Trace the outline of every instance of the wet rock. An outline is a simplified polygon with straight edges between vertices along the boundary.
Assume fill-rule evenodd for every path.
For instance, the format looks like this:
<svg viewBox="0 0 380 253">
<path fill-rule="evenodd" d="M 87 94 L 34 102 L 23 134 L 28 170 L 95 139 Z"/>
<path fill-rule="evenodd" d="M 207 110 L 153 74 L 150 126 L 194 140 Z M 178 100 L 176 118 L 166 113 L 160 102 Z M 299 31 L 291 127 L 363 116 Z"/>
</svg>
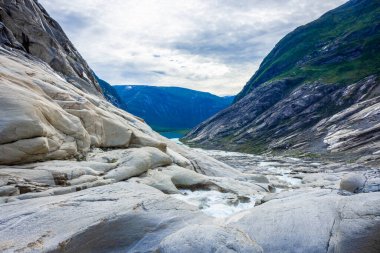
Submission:
<svg viewBox="0 0 380 253">
<path fill-rule="evenodd" d="M 339 188 L 340 175 L 337 175 L 325 173 L 312 173 L 314 174 L 309 174 L 302 177 L 302 186 L 315 187 L 330 188 L 335 189 Z"/>
</svg>

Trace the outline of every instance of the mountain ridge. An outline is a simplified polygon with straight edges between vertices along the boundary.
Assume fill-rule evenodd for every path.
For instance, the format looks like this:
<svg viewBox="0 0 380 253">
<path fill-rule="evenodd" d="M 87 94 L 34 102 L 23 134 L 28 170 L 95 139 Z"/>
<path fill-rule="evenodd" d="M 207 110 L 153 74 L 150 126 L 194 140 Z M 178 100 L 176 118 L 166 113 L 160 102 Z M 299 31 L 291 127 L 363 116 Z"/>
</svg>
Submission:
<svg viewBox="0 0 380 253">
<path fill-rule="evenodd" d="M 363 1 L 351 1 L 327 13 L 317 20 L 296 29 L 281 40 L 263 61 L 259 69 L 235 99 L 233 105 L 194 128 L 185 138 L 187 144 L 209 148 L 224 148 L 229 150 L 253 153 L 265 153 L 310 156 L 366 162 L 378 164 L 380 160 L 378 152 L 380 148 L 379 138 L 367 132 L 372 127 L 372 132 L 379 133 L 380 129 L 376 128 L 380 120 L 378 99 L 380 94 L 379 82 L 380 66 L 380 1 L 361 0 Z M 330 125 L 331 120 L 341 116 L 340 121 Z M 373 109 L 371 113 L 364 113 L 367 106 Z M 352 111 L 357 113 L 348 114 Z"/>
<path fill-rule="evenodd" d="M 115 85 L 113 87 L 125 103 L 128 111 L 143 119 L 155 129 L 190 129 L 209 117 L 228 106 L 232 102 L 233 96 L 221 97 L 207 92 L 203 92 L 186 88 L 172 86 L 170 87 L 165 86 L 131 85 Z"/>
<path fill-rule="evenodd" d="M 369 32 L 373 33 L 377 36 L 372 41 L 376 43 L 379 39 L 380 23 L 379 25 L 380 14 L 378 10 L 379 1 L 365 0 L 351 0 L 339 7 L 326 13 L 316 20 L 308 24 L 299 27 L 291 32 L 278 42 L 274 48 L 264 59 L 259 68 L 236 97 L 235 102 L 239 100 L 256 87 L 279 76 L 293 76 L 288 72 L 302 70 L 303 67 L 306 75 L 301 77 L 310 81 L 311 76 L 314 72 L 326 70 L 313 69 L 309 70 L 308 67 L 313 67 L 313 61 L 325 63 L 331 60 L 338 61 L 338 63 L 345 61 L 344 57 L 352 56 L 354 60 L 359 57 L 360 51 L 367 50 L 360 47 L 365 45 L 359 36 L 365 36 Z M 378 68 L 380 60 L 378 54 L 374 54 L 367 60 Z M 359 75 L 351 79 L 343 79 L 344 82 L 355 82 L 371 74 L 371 72 Z M 323 81 L 335 78 L 329 76 L 335 74 L 327 72 L 321 77 Z M 350 70 L 345 70 L 344 73 L 355 72 L 354 68 L 350 66 Z M 323 67 L 324 64 L 315 64 L 314 68 Z M 375 44 L 373 53 L 376 53 L 379 49 Z M 355 44 L 355 39 L 360 41 L 360 43 Z M 375 25 L 371 26 L 372 21 L 375 21 Z M 300 74 L 296 73 L 297 78 L 300 78 Z M 340 81 L 339 76 L 334 82 Z M 304 57 L 293 57 L 292 54 L 299 56 Z M 337 42 L 337 38 L 343 40 Z M 288 43 L 292 46 L 287 47 Z"/>
</svg>

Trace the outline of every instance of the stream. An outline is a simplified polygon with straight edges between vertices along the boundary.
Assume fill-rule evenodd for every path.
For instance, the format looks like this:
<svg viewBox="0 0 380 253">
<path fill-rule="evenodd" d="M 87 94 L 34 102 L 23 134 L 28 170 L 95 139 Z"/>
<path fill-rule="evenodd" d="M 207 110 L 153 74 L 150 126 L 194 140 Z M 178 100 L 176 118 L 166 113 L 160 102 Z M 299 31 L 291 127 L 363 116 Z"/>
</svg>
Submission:
<svg viewBox="0 0 380 253">
<path fill-rule="evenodd" d="M 276 192 L 287 190 L 291 190 L 301 184 L 302 180 L 299 175 L 294 173 L 294 168 L 315 169 L 320 163 L 306 162 L 296 158 L 282 157 L 270 157 L 234 152 L 215 150 L 207 150 L 196 148 L 195 151 L 205 154 L 225 163 L 240 171 L 248 174 L 265 175 L 271 182 L 275 182 Z M 257 199 L 261 199 L 263 195 L 250 196 L 250 200 L 242 202 L 236 199 L 236 195 L 229 193 L 224 193 L 214 190 L 200 190 L 196 191 L 186 190 L 181 190 L 181 194 L 173 194 L 172 196 L 189 204 L 196 206 L 205 213 L 211 216 L 221 218 L 230 216 L 238 212 L 254 207 Z M 183 145 L 178 139 L 171 139 L 177 143 Z"/>
<path fill-rule="evenodd" d="M 251 208 L 260 203 L 265 202 L 265 198 L 277 193 L 285 191 L 293 191 L 301 188 L 306 190 L 315 188 L 332 189 L 339 189 L 340 179 L 346 174 L 354 171 L 359 172 L 367 178 L 365 191 L 380 191 L 380 168 L 370 167 L 360 164 L 340 162 L 335 162 L 323 160 L 304 159 L 281 156 L 268 156 L 218 150 L 208 150 L 197 148 L 193 148 L 194 151 L 207 155 L 228 165 L 238 170 L 247 175 L 247 182 L 251 176 L 264 176 L 268 179 L 270 192 L 259 192 L 244 199 L 239 199 L 236 194 L 220 192 L 215 190 L 208 191 L 204 190 L 190 191 L 192 190 L 181 190 L 181 194 L 175 194 L 172 196 L 189 204 L 196 206 L 206 214 L 215 217 L 224 218 L 232 215 L 238 212 Z M 185 145 L 177 139 L 171 139 L 178 144 Z"/>
</svg>

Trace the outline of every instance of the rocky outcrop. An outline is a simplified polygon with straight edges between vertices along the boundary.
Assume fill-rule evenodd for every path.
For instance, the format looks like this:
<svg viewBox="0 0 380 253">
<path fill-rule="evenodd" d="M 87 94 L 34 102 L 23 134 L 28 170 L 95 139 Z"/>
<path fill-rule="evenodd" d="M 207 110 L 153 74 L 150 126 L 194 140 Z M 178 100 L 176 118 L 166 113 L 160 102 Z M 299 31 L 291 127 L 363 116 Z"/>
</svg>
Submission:
<svg viewBox="0 0 380 253">
<path fill-rule="evenodd" d="M 23 251 L 28 252 L 151 252 L 155 250 L 162 239 L 179 229 L 187 225 L 187 222 L 200 223 L 209 219 L 194 207 L 183 203 L 168 196 L 155 189 L 141 184 L 123 182 L 107 186 L 94 188 L 81 192 L 58 196 L 34 199 L 2 205 L 0 232 L 1 236 L 0 251 L 5 252 Z M 23 221 L 19 223 L 21 216 Z"/>
<path fill-rule="evenodd" d="M 0 25 L 2 41 L 6 46 L 21 50 L 25 53 L 36 57 L 49 65 L 57 72 L 63 74 L 68 81 L 78 88 L 89 93 L 101 96 L 101 90 L 91 70 L 88 65 L 67 37 L 58 23 L 50 17 L 43 7 L 35 0 L 26 0 L 16 1 L 0 0 Z"/>
<path fill-rule="evenodd" d="M 306 193 L 298 192 L 291 196 L 285 197 L 270 201 L 253 209 L 248 212 L 239 214 L 230 218 L 230 225 L 238 228 L 242 231 L 246 232 L 251 238 L 255 238 L 258 244 L 262 246 L 264 252 L 324 252 L 328 253 L 333 252 L 343 252 L 347 253 L 362 252 L 374 253 L 380 251 L 380 246 L 378 240 L 379 236 L 380 220 L 379 215 L 380 193 L 371 193 L 366 195 L 363 200 L 363 195 L 357 195 L 349 197 L 341 196 L 333 193 L 329 190 Z M 275 240 L 268 238 L 276 238 Z"/>
<path fill-rule="evenodd" d="M 380 8 L 379 2 L 366 1 L 350 1 L 337 9 L 326 14 L 319 19 L 294 31 L 282 39 L 265 59 L 258 70 L 238 96 L 233 105 L 195 127 L 185 138 L 188 144 L 202 147 L 258 153 L 286 154 L 296 156 L 320 157 L 350 161 L 358 161 L 378 165 L 380 161 L 379 151 L 380 139 L 379 125 L 380 121 L 379 108 L 380 87 L 379 82 L 379 39 L 378 33 L 380 26 L 378 19 L 373 19 L 373 13 Z M 365 21 L 359 22 L 358 16 L 368 17 Z"/>
<path fill-rule="evenodd" d="M 136 118 L 112 106 L 101 98 L 84 92 L 71 85 L 41 62 L 30 60 L 16 53 L 1 49 L 1 90 L 0 94 L 2 111 L 1 110 L 0 145 L 0 164 L 15 164 L 50 159 L 63 159 L 81 156 L 92 147 L 128 147 L 139 134 L 133 124 L 142 125 Z"/>
<path fill-rule="evenodd" d="M 174 253 L 179 252 L 183 253 L 202 252 L 206 253 L 219 252 L 230 252 L 253 253 L 259 253 L 263 252 L 260 246 L 259 246 L 242 232 L 236 229 L 226 228 L 220 226 L 210 225 L 191 225 L 172 234 L 164 239 L 160 244 L 158 252 L 161 253 Z"/>
<path fill-rule="evenodd" d="M 380 156 L 376 153 L 379 149 L 379 130 L 377 126 L 380 122 L 379 105 L 379 84 L 376 76 L 372 76 L 350 86 L 334 85 L 329 85 L 318 83 L 299 86 L 296 80 L 287 80 L 271 82 L 258 88 L 230 107 L 204 122 L 187 135 L 188 142 L 212 148 L 217 146 L 226 149 L 258 153 L 269 152 L 267 151 L 286 153 L 295 155 L 308 153 L 330 157 L 337 157 L 347 159 L 364 161 L 377 164 Z M 330 116 L 332 112 L 336 113 Z"/>
<path fill-rule="evenodd" d="M 337 190 L 312 188 L 281 192 L 266 199 L 265 203 L 234 215 L 224 220 L 213 218 L 202 213 L 197 206 L 189 205 L 142 183 L 127 181 L 65 194 L 20 200 L 1 204 L 0 227 L 0 251 L 5 252 L 23 251 L 28 252 L 161 252 L 313 252 L 319 253 L 336 252 L 378 252 L 380 246 L 377 239 L 380 223 L 379 203 L 380 197 L 378 192 L 357 194 L 345 196 L 339 195 Z"/>
</svg>

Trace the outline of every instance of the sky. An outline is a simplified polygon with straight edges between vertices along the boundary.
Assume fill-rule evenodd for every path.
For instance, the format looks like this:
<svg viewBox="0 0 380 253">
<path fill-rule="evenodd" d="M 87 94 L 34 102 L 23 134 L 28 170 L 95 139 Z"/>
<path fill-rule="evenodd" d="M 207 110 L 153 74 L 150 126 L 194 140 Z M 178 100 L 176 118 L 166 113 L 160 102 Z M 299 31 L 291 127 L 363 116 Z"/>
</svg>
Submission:
<svg viewBox="0 0 380 253">
<path fill-rule="evenodd" d="M 219 95 L 233 95 L 238 93 L 258 68 L 262 60 L 282 37 L 296 28 L 316 19 L 326 12 L 346 2 L 346 0 L 146 0 L 39 0 L 53 18 L 58 21 L 72 42 L 98 76 L 111 84 L 175 86 L 210 92 Z"/>
</svg>

